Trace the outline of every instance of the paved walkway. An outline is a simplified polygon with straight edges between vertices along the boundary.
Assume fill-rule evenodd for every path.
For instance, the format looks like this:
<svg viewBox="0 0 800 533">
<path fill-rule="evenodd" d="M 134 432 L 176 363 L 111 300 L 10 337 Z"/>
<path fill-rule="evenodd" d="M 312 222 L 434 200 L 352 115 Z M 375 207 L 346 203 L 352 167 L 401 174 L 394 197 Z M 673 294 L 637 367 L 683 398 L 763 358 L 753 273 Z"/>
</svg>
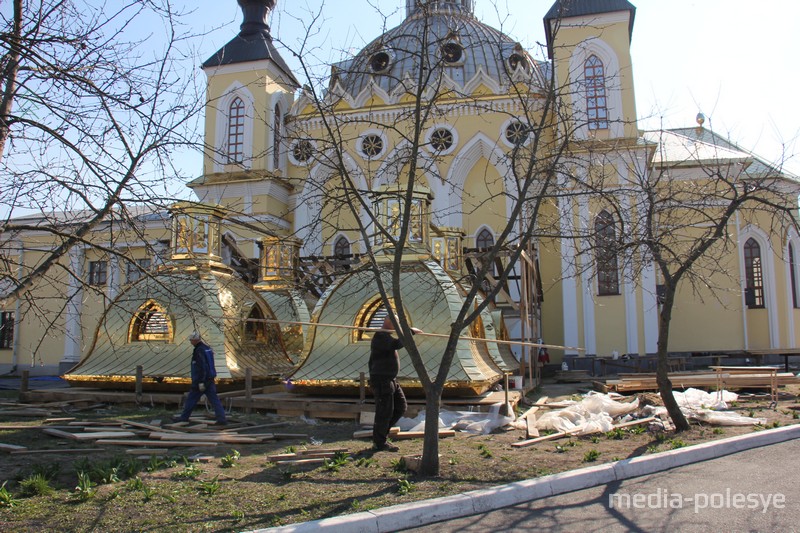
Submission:
<svg viewBox="0 0 800 533">
<path fill-rule="evenodd" d="M 523 521 L 539 511 L 524 505 L 573 492 L 594 488 L 597 492 L 583 496 L 583 503 L 602 505 L 607 488 L 614 493 L 653 493 L 652 488 L 636 488 L 636 481 L 624 485 L 625 481 L 754 449 L 800 438 L 800 424 L 710 442 L 689 447 L 605 464 L 457 495 L 395 506 L 332 518 L 260 530 L 259 532 L 300 532 L 383 533 L 402 531 L 442 522 L 433 527 L 442 531 L 462 531 L 492 514 L 502 523 L 493 527 L 481 526 L 480 530 L 512 531 L 530 528 L 515 522 L 509 526 L 505 514 L 517 509 Z M 795 512 L 794 486 L 800 470 L 794 457 L 800 447 L 795 444 L 786 458 L 767 461 L 765 466 L 759 464 L 755 470 L 766 474 L 766 481 L 781 475 L 788 484 L 779 487 Z M 764 480 L 749 483 L 752 479 L 743 469 L 726 466 L 743 484 L 737 493 L 773 494 L 777 489 Z M 595 523 L 593 515 L 581 508 L 582 503 L 573 504 L 575 514 L 583 520 L 583 526 L 566 522 L 561 531 L 607 531 L 599 522 Z M 618 521 L 619 531 L 638 530 L 636 524 L 627 514 L 604 508 L 603 512 Z M 674 491 L 688 498 L 699 494 L 696 487 Z M 709 485 L 708 491 L 726 494 L 724 485 Z M 641 529 L 646 532 L 650 526 L 660 531 L 660 518 Z M 633 508 L 632 513 L 650 516 L 651 510 Z M 739 530 L 738 524 L 729 524 L 719 530 L 731 531 Z M 694 472 L 688 475 L 702 481 L 705 475 Z M 767 527 L 766 531 L 790 531 L 792 529 Z M 550 502 L 548 508 L 557 510 L 558 505 Z M 455 521 L 465 517 L 473 517 L 462 523 Z M 753 454 L 770 458 L 772 453 Z M 698 524 L 704 523 L 699 517 L 692 515 Z M 723 512 L 721 518 L 733 516 Z M 718 529 L 705 527 L 704 532 Z M 669 531 L 682 530 L 668 526 Z M 419 530 L 430 531 L 430 526 Z M 550 523 L 542 527 L 555 527 Z"/>
</svg>

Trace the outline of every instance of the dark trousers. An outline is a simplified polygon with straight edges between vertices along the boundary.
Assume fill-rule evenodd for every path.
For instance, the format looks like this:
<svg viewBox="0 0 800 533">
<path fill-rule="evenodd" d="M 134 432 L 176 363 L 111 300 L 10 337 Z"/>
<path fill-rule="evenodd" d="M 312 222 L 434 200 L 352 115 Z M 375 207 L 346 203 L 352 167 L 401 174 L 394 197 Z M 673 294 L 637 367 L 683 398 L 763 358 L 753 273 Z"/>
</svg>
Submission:
<svg viewBox="0 0 800 533">
<path fill-rule="evenodd" d="M 373 443 L 378 446 L 385 444 L 389 434 L 390 428 L 395 425 L 404 414 L 407 407 L 407 402 L 404 393 L 402 389 L 395 379 L 390 380 L 371 380 L 370 384 L 375 400 L 375 418 L 373 428 Z"/>
<path fill-rule="evenodd" d="M 217 394 L 215 383 L 213 381 L 205 383 L 205 391 L 201 392 L 196 384 L 192 386 L 186 400 L 186 404 L 180 418 L 188 420 L 193 410 L 201 398 L 204 394 L 213 407 L 217 422 L 226 422 L 226 414 L 223 406 Z"/>
</svg>

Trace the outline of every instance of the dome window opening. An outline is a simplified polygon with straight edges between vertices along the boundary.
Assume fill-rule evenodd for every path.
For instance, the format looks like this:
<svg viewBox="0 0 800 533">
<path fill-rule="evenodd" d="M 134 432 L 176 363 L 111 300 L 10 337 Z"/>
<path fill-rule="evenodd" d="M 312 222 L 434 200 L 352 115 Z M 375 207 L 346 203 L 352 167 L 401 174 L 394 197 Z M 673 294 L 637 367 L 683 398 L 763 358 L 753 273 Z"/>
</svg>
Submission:
<svg viewBox="0 0 800 533">
<path fill-rule="evenodd" d="M 519 146 L 525 143 L 528 139 L 530 132 L 530 128 L 520 121 L 514 121 L 507 126 L 505 132 L 505 139 L 511 144 L 515 146 Z"/>
<path fill-rule="evenodd" d="M 438 152 L 443 152 L 448 150 L 453 146 L 454 138 L 452 131 L 445 128 L 439 128 L 432 133 L 430 139 L 431 148 Z"/>
<path fill-rule="evenodd" d="M 382 74 L 387 72 L 391 64 L 391 57 L 388 52 L 384 51 L 380 51 L 372 55 L 369 59 L 369 66 L 371 71 L 377 74 Z"/>
<path fill-rule="evenodd" d="M 370 158 L 376 157 L 383 152 L 384 144 L 383 140 L 379 135 L 371 134 L 363 137 L 361 141 L 361 153 Z"/>
<path fill-rule="evenodd" d="M 443 61 L 449 65 L 454 65 L 462 63 L 464 56 L 464 48 L 459 43 L 450 41 L 444 44 L 441 48 Z"/>
<path fill-rule="evenodd" d="M 313 147 L 310 141 L 306 139 L 303 139 L 296 142 L 292 149 L 292 155 L 295 160 L 299 163 L 304 163 L 308 162 L 311 158 L 313 154 Z"/>
<path fill-rule="evenodd" d="M 511 71 L 514 72 L 520 68 L 524 70 L 527 70 L 529 66 L 527 58 L 522 55 L 523 54 L 514 53 L 509 56 L 508 61 L 508 65 Z"/>
</svg>

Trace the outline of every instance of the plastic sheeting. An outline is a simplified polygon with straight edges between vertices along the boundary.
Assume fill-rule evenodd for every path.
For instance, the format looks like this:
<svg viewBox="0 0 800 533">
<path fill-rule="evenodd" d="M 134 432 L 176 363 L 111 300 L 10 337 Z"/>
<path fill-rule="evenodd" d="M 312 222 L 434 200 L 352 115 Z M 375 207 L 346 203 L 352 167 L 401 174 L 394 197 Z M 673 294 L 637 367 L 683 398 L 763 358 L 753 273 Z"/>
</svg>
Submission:
<svg viewBox="0 0 800 533">
<path fill-rule="evenodd" d="M 611 431 L 614 423 L 614 419 L 633 413 L 639 409 L 639 403 L 638 398 L 631 402 L 619 402 L 613 399 L 608 395 L 600 393 L 590 393 L 580 401 L 563 409 L 555 411 L 548 411 L 536 419 L 535 427 L 540 430 L 548 430 L 563 431 L 578 435 Z"/>
<path fill-rule="evenodd" d="M 444 429 L 451 429 L 476 434 L 487 434 L 497 428 L 506 426 L 514 421 L 514 417 L 499 415 L 499 406 L 493 406 L 492 411 L 487 413 L 483 412 L 451 411 L 441 410 L 439 414 L 439 428 Z M 401 418 L 396 425 L 403 431 L 424 431 L 425 421 L 425 412 L 421 411 L 415 418 Z"/>
<path fill-rule="evenodd" d="M 674 396 L 681 410 L 686 417 L 714 425 L 742 426 L 762 424 L 766 424 L 766 419 L 744 416 L 734 412 L 726 411 L 729 403 L 738 400 L 738 395 L 732 392 L 724 390 L 717 392 L 708 392 L 690 387 L 683 392 L 673 391 Z M 647 406 L 644 410 L 644 414 L 648 416 L 657 416 L 663 419 L 669 417 L 666 408 L 662 406 Z"/>
</svg>

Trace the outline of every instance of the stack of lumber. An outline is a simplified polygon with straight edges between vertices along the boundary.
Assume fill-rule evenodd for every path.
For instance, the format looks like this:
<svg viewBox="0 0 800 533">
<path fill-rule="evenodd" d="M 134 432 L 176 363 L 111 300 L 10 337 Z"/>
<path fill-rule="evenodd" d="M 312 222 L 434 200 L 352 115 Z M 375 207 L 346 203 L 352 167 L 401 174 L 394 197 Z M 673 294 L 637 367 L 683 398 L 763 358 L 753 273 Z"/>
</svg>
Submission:
<svg viewBox="0 0 800 533">
<path fill-rule="evenodd" d="M 159 421 L 145 423 L 128 420 L 102 421 L 76 421 L 72 419 L 59 419 L 68 423 L 59 425 L 49 424 L 35 426 L 0 424 L 0 431 L 11 429 L 37 429 L 46 435 L 79 443 L 84 442 L 102 446 L 90 450 L 105 450 L 107 446 L 124 446 L 137 449 L 129 452 L 144 455 L 148 453 L 165 453 L 166 448 L 191 447 L 214 447 L 220 444 L 232 444 L 239 445 L 256 444 L 279 439 L 307 439 L 309 435 L 270 432 L 266 433 L 257 430 L 281 424 L 249 425 L 242 423 L 235 423 L 224 426 L 210 426 L 209 421 L 195 420 L 161 426 Z M 38 450 L 30 450 L 25 447 L 0 443 L 0 450 L 13 454 L 30 453 L 43 453 L 88 452 L 89 448 Z"/>
<path fill-rule="evenodd" d="M 643 373 L 639 374 L 620 374 L 617 379 L 606 380 L 604 384 L 608 391 L 625 392 L 651 390 L 658 390 L 655 373 Z M 668 374 L 674 389 L 688 388 L 715 389 L 718 384 L 718 374 L 713 371 L 698 371 L 694 372 L 673 372 Z M 770 375 L 755 371 L 749 373 L 726 374 L 723 370 L 722 382 L 725 388 L 731 390 L 749 388 L 771 388 L 771 379 Z M 791 373 L 778 372 L 777 377 L 777 386 L 785 386 L 791 384 L 800 384 L 800 379 Z"/>
</svg>

